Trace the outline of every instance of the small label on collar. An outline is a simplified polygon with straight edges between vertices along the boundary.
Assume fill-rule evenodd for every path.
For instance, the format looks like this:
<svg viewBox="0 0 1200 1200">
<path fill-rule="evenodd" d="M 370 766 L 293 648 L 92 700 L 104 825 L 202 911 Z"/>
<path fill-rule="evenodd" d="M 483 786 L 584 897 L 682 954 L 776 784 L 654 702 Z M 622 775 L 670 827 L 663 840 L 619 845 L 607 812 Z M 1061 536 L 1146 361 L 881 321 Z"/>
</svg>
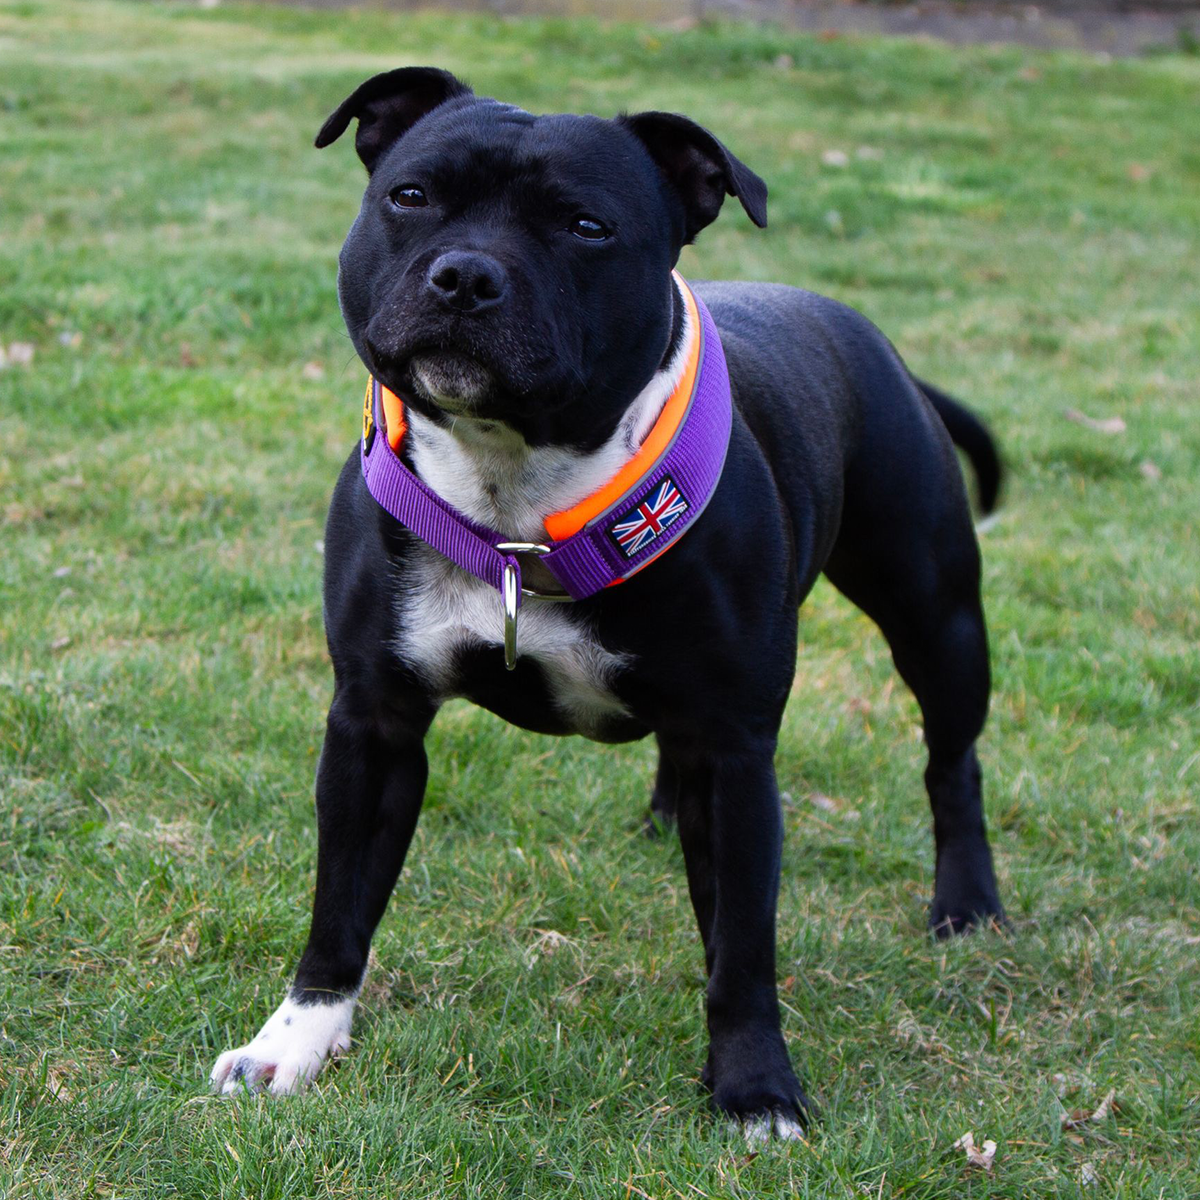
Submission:
<svg viewBox="0 0 1200 1200">
<path fill-rule="evenodd" d="M 374 392 L 373 381 L 369 379 L 367 385 L 364 403 L 362 423 L 363 427 L 362 433 L 364 453 L 370 453 L 375 430 L 374 413 Z"/>
<path fill-rule="evenodd" d="M 657 538 L 690 508 L 687 501 L 669 475 L 637 505 L 620 515 L 608 532 L 626 558 L 632 558 Z"/>
</svg>

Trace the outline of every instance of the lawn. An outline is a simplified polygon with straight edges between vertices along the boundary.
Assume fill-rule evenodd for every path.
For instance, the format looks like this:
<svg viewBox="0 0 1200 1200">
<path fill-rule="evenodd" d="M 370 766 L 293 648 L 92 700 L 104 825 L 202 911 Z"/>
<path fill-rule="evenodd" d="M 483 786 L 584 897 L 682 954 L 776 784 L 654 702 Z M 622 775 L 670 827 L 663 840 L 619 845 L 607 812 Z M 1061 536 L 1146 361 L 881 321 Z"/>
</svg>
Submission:
<svg viewBox="0 0 1200 1200">
<path fill-rule="evenodd" d="M 32 1197 L 1028 1197 L 1195 1197 L 1200 1191 L 1200 811 L 1200 423 L 1200 221 L 1200 59 L 1168 56 L 1125 61 L 704 26 L 687 31 L 451 16 L 0 0 L 0 664 L 0 1197 Z M 368 73 L 413 61 L 447 65 L 487 92 L 538 110 L 680 109 L 712 127 L 771 184 L 771 228 L 756 232 L 733 204 L 683 261 L 685 274 L 784 280 L 831 294 L 867 312 L 916 368 L 988 414 L 1012 468 L 1001 518 L 982 537 L 996 692 L 982 751 L 992 836 L 1013 930 L 938 945 L 924 931 L 933 868 L 918 714 L 873 626 L 822 584 L 802 612 L 799 666 L 778 759 L 787 826 L 778 959 L 787 1039 L 824 1116 L 805 1142 L 754 1152 L 701 1096 L 703 975 L 678 844 L 640 836 L 654 759 L 648 743 L 614 749 L 524 734 L 460 703 L 446 707 L 431 734 L 432 781 L 416 843 L 379 936 L 351 1055 L 296 1100 L 209 1098 L 205 1079 L 216 1053 L 249 1037 L 278 1000 L 305 936 L 315 860 L 311 783 L 331 685 L 319 603 L 323 508 L 357 428 L 363 376 L 340 326 L 334 287 L 337 247 L 357 208 L 362 172 L 347 142 L 317 154 L 310 142 L 326 113 Z M 999 1145 L 990 1175 L 953 1145 L 968 1130 Z M 1074 1127 L 1063 1119 L 1112 1093 L 1112 1112 Z"/>
</svg>

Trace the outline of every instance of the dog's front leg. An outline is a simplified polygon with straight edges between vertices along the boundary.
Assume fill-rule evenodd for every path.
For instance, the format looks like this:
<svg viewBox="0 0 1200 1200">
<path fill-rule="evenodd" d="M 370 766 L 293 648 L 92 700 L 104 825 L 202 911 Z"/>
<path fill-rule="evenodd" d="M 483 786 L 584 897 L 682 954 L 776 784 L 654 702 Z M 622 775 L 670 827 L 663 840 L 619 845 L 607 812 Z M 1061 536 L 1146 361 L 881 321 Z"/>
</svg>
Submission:
<svg viewBox="0 0 1200 1200">
<path fill-rule="evenodd" d="M 796 1135 L 809 1106 L 793 1071 L 781 1033 L 775 974 L 775 924 L 782 841 L 782 816 L 774 772 L 773 743 L 721 756 L 676 750 L 672 755 L 679 770 L 678 821 L 692 900 L 703 939 L 708 972 L 707 1011 L 710 1045 L 703 1078 L 718 1110 L 740 1118 L 762 1118 L 782 1136 Z"/>
<path fill-rule="evenodd" d="M 336 698 L 329 715 L 317 779 L 318 853 L 317 879 L 310 935 L 290 991 L 251 1043 L 220 1055 L 211 1074 L 212 1085 L 228 1094 L 242 1087 L 267 1087 L 275 1095 L 295 1091 L 312 1079 L 328 1058 L 349 1048 L 351 1018 L 366 967 L 371 937 L 389 899 L 414 831 L 428 775 L 423 739 L 428 722 L 411 722 L 383 733 L 377 723 L 351 713 Z"/>
</svg>

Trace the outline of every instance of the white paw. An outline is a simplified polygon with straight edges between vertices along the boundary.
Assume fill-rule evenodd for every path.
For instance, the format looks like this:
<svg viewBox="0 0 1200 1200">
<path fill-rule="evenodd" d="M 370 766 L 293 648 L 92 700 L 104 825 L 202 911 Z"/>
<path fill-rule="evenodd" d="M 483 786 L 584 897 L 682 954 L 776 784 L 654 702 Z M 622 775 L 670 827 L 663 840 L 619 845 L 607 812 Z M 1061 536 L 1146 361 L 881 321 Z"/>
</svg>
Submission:
<svg viewBox="0 0 1200 1200">
<path fill-rule="evenodd" d="M 229 1095 L 245 1087 L 251 1091 L 265 1089 L 276 1095 L 298 1092 L 317 1074 L 327 1059 L 349 1050 L 351 1021 L 355 1003 L 354 997 L 343 997 L 331 1003 L 299 1004 L 289 996 L 269 1018 L 253 1041 L 239 1048 L 224 1052 L 218 1059 L 210 1075 L 212 1088 Z"/>
<path fill-rule="evenodd" d="M 804 1140 L 803 1127 L 796 1117 L 779 1112 L 775 1112 L 768 1116 L 764 1115 L 747 1120 L 743 1124 L 743 1130 L 748 1147 L 752 1150 L 762 1150 L 772 1138 L 772 1133 L 777 1141 Z"/>
</svg>

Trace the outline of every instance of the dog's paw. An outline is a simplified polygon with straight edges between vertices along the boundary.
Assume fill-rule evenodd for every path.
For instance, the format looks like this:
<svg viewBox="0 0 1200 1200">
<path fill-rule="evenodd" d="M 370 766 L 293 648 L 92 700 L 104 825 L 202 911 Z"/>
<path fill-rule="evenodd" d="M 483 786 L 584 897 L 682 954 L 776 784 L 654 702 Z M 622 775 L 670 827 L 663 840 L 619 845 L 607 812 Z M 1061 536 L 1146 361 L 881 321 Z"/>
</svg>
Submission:
<svg viewBox="0 0 1200 1200">
<path fill-rule="evenodd" d="M 748 1031 L 727 1040 L 719 1047 L 710 1045 L 710 1056 L 702 1076 L 702 1084 L 710 1090 L 714 1108 L 721 1113 L 741 1121 L 748 1140 L 762 1142 L 772 1137 L 788 1141 L 800 1136 L 815 1114 L 814 1106 L 804 1093 L 793 1071 L 782 1039 L 776 1031 L 765 1030 L 760 1032 Z"/>
<path fill-rule="evenodd" d="M 252 1091 L 265 1090 L 276 1096 L 299 1091 L 313 1079 L 328 1059 L 349 1050 L 354 999 L 344 996 L 332 1002 L 299 1003 L 289 996 L 272 1015 L 252 1042 L 220 1055 L 210 1075 L 212 1089 L 228 1095 L 245 1088 Z"/>
<path fill-rule="evenodd" d="M 752 1144 L 762 1144 L 773 1137 L 777 1140 L 793 1140 L 802 1136 L 815 1117 L 815 1107 L 801 1089 L 793 1074 L 788 1070 L 772 1078 L 754 1077 L 737 1081 L 728 1081 L 712 1090 L 712 1103 L 716 1110 L 741 1122 L 747 1141 Z"/>
<path fill-rule="evenodd" d="M 985 841 L 976 839 L 964 846 L 959 845 L 947 846 L 939 856 L 934 896 L 929 915 L 929 925 L 940 940 L 980 928 L 1007 928 L 1007 921 L 999 896 L 989 850 Z"/>
<path fill-rule="evenodd" d="M 935 904 L 930 912 L 929 927 L 940 941 L 984 929 L 1011 932 L 1011 925 L 1002 908 L 998 903 L 993 906 L 981 904 L 956 907 Z"/>
<path fill-rule="evenodd" d="M 795 1116 L 784 1112 L 775 1112 L 747 1119 L 742 1122 L 741 1126 L 748 1148 L 752 1150 L 761 1150 L 773 1139 L 780 1141 L 804 1140 L 804 1123 Z"/>
<path fill-rule="evenodd" d="M 996 928 L 1003 930 L 1008 927 L 1007 919 L 993 884 L 989 886 L 986 880 L 981 884 L 966 884 L 950 887 L 938 887 L 929 913 L 929 927 L 940 940 L 979 929 Z"/>
</svg>

